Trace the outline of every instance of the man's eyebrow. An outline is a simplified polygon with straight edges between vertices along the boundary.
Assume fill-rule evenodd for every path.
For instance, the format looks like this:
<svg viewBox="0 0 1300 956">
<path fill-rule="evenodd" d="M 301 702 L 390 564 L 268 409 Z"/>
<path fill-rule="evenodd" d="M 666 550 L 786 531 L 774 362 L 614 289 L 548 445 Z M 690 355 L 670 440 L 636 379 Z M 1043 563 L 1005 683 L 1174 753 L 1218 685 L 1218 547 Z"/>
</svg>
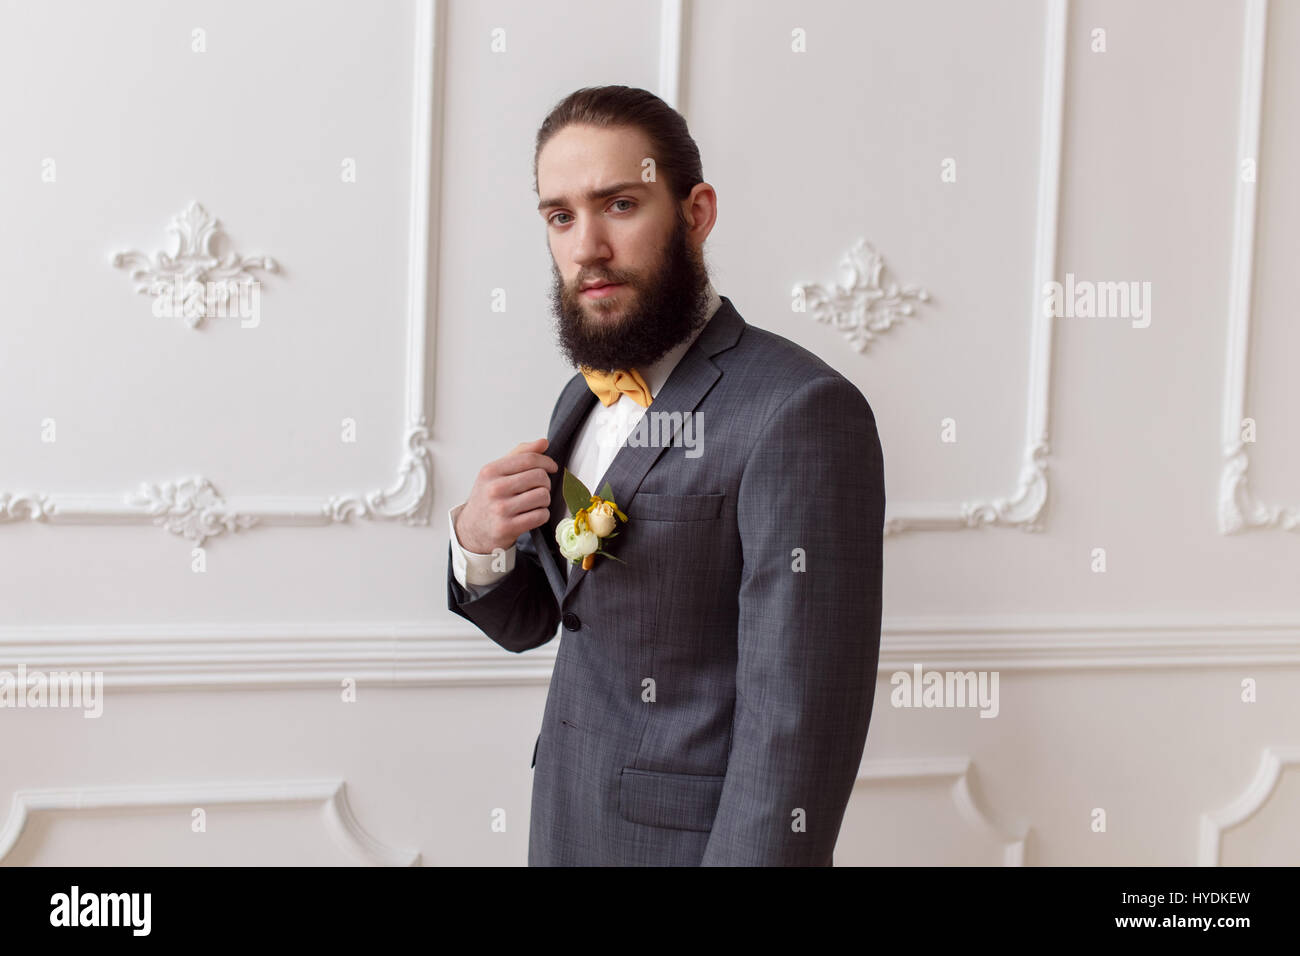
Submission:
<svg viewBox="0 0 1300 956">
<path fill-rule="evenodd" d="M 585 200 L 590 201 L 595 201 L 603 198 L 607 198 L 618 193 L 634 190 L 643 190 L 648 187 L 645 183 L 635 180 L 617 183 L 609 186 L 597 188 L 586 193 Z M 561 198 L 542 199 L 537 208 L 539 212 L 547 208 L 569 205 L 567 201 Z"/>
</svg>

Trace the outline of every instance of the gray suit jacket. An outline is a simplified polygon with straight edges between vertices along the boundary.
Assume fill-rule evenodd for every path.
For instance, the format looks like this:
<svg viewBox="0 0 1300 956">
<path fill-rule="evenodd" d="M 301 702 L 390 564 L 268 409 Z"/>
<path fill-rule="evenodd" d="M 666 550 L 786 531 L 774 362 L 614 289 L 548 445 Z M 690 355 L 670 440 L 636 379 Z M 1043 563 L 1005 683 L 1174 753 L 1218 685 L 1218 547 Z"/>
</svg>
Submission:
<svg viewBox="0 0 1300 956">
<path fill-rule="evenodd" d="M 821 359 L 788 339 L 746 323 L 727 297 L 684 355 L 647 411 L 702 415 L 702 455 L 687 458 L 678 423 L 676 443 L 624 444 L 592 492 L 609 482 L 616 502 L 629 519 L 604 546 L 626 563 L 601 558 L 586 572 L 560 557 L 554 527 L 568 514 L 555 473 L 550 522 L 518 537 L 515 568 L 490 590 L 472 600 L 448 569 L 448 606 L 508 651 L 521 652 L 548 643 L 564 625 L 535 752 L 528 865 L 829 865 L 865 745 L 873 702 L 879 650 L 885 497 L 882 454 L 872 409 L 857 387 Z M 597 401 L 581 374 L 575 374 L 554 405 L 547 454 L 564 466 L 581 424 Z"/>
</svg>

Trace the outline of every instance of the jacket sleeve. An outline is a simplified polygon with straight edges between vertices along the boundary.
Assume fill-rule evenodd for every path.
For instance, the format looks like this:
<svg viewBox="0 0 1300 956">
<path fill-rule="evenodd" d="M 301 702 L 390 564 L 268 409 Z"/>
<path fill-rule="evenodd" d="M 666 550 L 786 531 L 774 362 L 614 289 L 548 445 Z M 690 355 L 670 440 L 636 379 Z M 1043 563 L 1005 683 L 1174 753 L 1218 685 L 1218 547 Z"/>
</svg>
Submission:
<svg viewBox="0 0 1300 956">
<path fill-rule="evenodd" d="M 882 452 L 872 409 L 858 388 L 842 377 L 822 377 L 799 386 L 768 419 L 744 468 L 737 499 L 743 566 L 739 596 L 738 651 L 732 744 L 723 789 L 701 865 L 774 865 L 829 866 L 865 746 L 876 684 L 880 634 L 885 496 Z"/>
<path fill-rule="evenodd" d="M 531 531 L 525 531 L 516 539 L 513 568 L 497 582 L 485 588 L 475 588 L 473 594 L 460 584 L 455 574 L 454 541 L 449 538 L 448 549 L 447 590 L 448 609 L 473 623 L 492 640 L 507 650 L 518 653 L 546 644 L 556 635 L 560 621 L 560 606 L 533 544 Z M 547 434 L 553 434 L 556 418 L 568 391 L 581 377 L 575 374 L 553 406 Z M 454 539 L 454 529 L 449 533 Z"/>
<path fill-rule="evenodd" d="M 470 595 L 455 578 L 452 566 L 452 542 L 448 544 L 447 591 L 449 610 L 472 622 L 492 640 L 507 650 L 518 653 L 543 645 L 555 636 L 560 620 L 560 608 L 532 542 L 530 532 L 523 532 L 516 541 L 516 557 L 514 567 L 501 581 L 477 596 Z"/>
</svg>

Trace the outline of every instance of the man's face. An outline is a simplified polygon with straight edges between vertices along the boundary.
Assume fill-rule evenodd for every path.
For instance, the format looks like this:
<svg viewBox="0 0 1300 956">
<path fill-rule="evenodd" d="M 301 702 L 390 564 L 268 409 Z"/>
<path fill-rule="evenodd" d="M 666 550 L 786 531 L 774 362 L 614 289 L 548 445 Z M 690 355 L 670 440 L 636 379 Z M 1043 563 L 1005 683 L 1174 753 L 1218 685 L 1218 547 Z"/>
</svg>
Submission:
<svg viewBox="0 0 1300 956">
<path fill-rule="evenodd" d="M 545 222 L 553 261 L 552 303 L 561 347 L 573 364 L 608 371 L 617 368 L 645 368 L 687 337 L 706 319 L 707 279 L 699 244 L 713 222 L 701 229 L 684 220 L 683 204 L 673 199 L 665 181 L 642 182 L 642 160 L 650 155 L 649 141 L 640 130 L 629 127 L 603 129 L 572 124 L 551 137 L 538 158 L 539 211 Z"/>
</svg>

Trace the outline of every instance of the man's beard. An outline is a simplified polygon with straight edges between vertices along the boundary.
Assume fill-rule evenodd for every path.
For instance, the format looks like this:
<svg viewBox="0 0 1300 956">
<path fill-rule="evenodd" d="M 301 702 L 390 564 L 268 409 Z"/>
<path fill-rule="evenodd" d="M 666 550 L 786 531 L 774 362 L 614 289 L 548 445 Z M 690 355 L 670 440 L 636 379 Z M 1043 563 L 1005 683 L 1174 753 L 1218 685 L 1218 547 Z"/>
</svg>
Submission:
<svg viewBox="0 0 1300 956">
<path fill-rule="evenodd" d="M 679 218 L 657 271 L 646 276 L 595 269 L 576 278 L 575 285 L 595 279 L 624 283 L 624 287 L 607 299 L 584 299 L 581 293 L 567 289 L 552 259 L 553 282 L 551 300 L 560 347 L 573 365 L 603 371 L 632 368 L 644 369 L 683 341 L 706 321 L 708 275 L 701 254 L 691 249 L 686 240 L 687 223 Z M 609 313 L 625 313 L 616 319 L 605 318 Z"/>
</svg>

